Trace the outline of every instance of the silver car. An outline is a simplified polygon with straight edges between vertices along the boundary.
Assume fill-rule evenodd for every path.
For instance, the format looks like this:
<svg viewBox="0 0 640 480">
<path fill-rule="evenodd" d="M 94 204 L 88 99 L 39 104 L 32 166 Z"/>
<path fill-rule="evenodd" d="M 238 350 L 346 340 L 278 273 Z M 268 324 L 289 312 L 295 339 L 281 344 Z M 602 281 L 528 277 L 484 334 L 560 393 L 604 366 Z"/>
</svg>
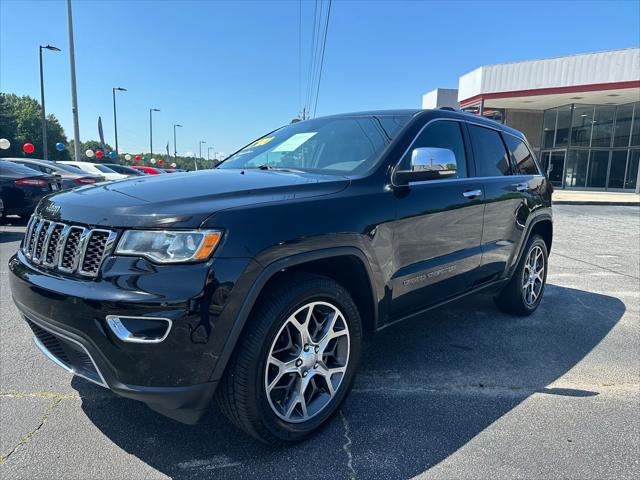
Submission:
<svg viewBox="0 0 640 480">
<path fill-rule="evenodd" d="M 20 164 L 39 171 L 55 176 L 58 180 L 60 189 L 69 189 L 100 182 L 105 181 L 105 177 L 84 171 L 79 168 L 62 163 L 39 159 L 13 158 L 6 158 L 5 160 Z"/>
</svg>

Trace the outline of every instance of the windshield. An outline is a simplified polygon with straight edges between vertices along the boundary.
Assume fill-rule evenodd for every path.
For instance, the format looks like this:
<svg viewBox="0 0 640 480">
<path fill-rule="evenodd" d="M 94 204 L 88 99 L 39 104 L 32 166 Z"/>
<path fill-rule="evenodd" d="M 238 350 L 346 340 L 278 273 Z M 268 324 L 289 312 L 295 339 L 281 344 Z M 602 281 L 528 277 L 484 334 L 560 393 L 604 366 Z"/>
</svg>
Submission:
<svg viewBox="0 0 640 480">
<path fill-rule="evenodd" d="M 95 168 L 97 168 L 100 172 L 107 173 L 116 173 L 115 171 L 110 168 L 105 166 L 106 165 L 94 164 Z"/>
<path fill-rule="evenodd" d="M 305 121 L 285 126 L 253 142 L 221 163 L 217 168 L 226 169 L 283 169 L 309 171 L 317 171 L 329 173 L 361 173 L 370 169 L 375 163 L 387 143 L 383 129 L 375 117 L 332 117 Z"/>
</svg>

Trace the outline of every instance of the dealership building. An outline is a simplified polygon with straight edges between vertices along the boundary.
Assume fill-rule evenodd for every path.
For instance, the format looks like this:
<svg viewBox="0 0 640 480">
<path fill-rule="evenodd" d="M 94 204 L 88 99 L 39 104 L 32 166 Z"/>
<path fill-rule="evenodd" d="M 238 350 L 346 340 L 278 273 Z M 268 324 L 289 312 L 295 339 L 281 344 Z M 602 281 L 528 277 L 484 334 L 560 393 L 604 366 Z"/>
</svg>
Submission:
<svg viewBox="0 0 640 480">
<path fill-rule="evenodd" d="M 423 95 L 423 108 L 455 107 L 488 117 L 522 131 L 526 136 L 556 188 L 640 192 L 640 48 L 627 49 L 505 64 L 482 66 L 460 77 L 457 89 L 436 89 Z"/>
</svg>

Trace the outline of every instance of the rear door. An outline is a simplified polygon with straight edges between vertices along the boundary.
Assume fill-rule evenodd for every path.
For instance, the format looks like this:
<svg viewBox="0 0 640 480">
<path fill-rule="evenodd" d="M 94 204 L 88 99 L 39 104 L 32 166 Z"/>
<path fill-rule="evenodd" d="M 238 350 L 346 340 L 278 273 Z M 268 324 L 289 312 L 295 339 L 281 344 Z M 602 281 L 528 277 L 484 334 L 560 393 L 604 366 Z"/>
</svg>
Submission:
<svg viewBox="0 0 640 480">
<path fill-rule="evenodd" d="M 437 119 L 428 123 L 418 135 L 396 168 L 404 171 L 409 170 L 411 154 L 415 148 L 431 147 L 448 149 L 454 152 L 457 166 L 456 172 L 445 179 L 414 181 L 409 180 L 406 187 L 396 189 L 397 217 L 393 227 L 394 274 L 392 280 L 391 316 L 402 316 L 454 296 L 471 288 L 481 261 L 481 241 L 483 218 L 482 182 L 473 177 L 473 170 L 470 166 L 469 143 L 462 123 L 451 119 Z"/>
<path fill-rule="evenodd" d="M 489 282 L 501 277 L 517 253 L 530 212 L 527 200 L 531 188 L 528 177 L 520 175 L 505 144 L 500 130 L 476 124 L 469 124 L 468 129 L 471 140 L 478 177 L 482 181 L 485 197 L 484 226 L 482 236 L 482 257 L 479 283 Z"/>
</svg>

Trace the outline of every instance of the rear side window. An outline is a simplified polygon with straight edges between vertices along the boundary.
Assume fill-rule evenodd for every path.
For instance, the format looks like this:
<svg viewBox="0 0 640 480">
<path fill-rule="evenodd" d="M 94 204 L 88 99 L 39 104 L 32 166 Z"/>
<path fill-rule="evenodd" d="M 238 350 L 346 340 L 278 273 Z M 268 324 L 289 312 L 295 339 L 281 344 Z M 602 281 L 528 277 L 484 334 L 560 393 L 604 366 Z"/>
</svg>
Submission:
<svg viewBox="0 0 640 480">
<path fill-rule="evenodd" d="M 430 124 L 418 135 L 410 149 L 400 163 L 399 170 L 410 170 L 411 156 L 413 149 L 431 147 L 448 149 L 454 153 L 457 165 L 457 170 L 455 175 L 451 175 L 451 178 L 467 178 L 467 167 L 464 143 L 460 123 L 455 121 L 439 120 Z"/>
<path fill-rule="evenodd" d="M 34 169 L 15 163 L 7 161 L 0 161 L 0 174 L 5 174 L 7 175 L 11 174 L 34 175 L 38 175 L 41 173 Z"/>
<path fill-rule="evenodd" d="M 469 130 L 473 147 L 477 170 L 478 177 L 485 177 L 511 175 L 511 169 L 505 146 L 498 131 L 474 125 L 469 125 Z"/>
<path fill-rule="evenodd" d="M 526 175 L 538 175 L 539 172 L 532 154 L 524 142 L 517 138 L 510 135 L 504 135 L 504 139 L 512 155 L 514 162 L 519 173 Z"/>
</svg>

